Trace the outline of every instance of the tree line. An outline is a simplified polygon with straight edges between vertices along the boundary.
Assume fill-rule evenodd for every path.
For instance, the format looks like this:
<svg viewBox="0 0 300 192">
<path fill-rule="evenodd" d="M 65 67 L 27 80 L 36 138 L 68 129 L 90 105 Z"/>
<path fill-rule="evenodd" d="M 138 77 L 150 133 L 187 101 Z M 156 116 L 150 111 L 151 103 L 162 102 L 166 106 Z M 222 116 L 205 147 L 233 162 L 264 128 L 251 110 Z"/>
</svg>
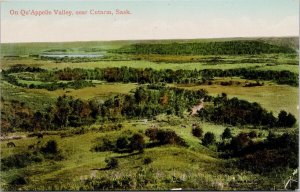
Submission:
<svg viewBox="0 0 300 192">
<path fill-rule="evenodd" d="M 254 80 L 270 80 L 275 82 L 279 84 L 285 84 L 293 86 L 298 86 L 298 74 L 285 70 L 281 71 L 263 70 L 256 70 L 253 68 L 238 68 L 236 69 L 229 69 L 225 70 L 219 69 L 207 69 L 201 70 L 201 74 L 203 78 L 203 79 L 207 80 L 212 79 L 215 77 L 235 77 L 233 76 L 241 77 L 245 79 Z"/>
<path fill-rule="evenodd" d="M 157 43 L 153 44 L 147 43 L 143 43 L 135 44 L 123 47 L 112 51 L 117 53 L 136 54 L 148 54 L 171 55 L 234 55 L 251 54 L 249 55 L 258 54 L 283 53 L 297 53 L 294 49 L 288 47 L 276 45 L 269 44 L 261 41 L 247 40 L 238 40 L 236 41 L 231 41 L 209 42 L 182 43 Z"/>
<path fill-rule="evenodd" d="M 157 83 L 185 83 L 183 84 L 195 83 L 199 84 L 208 83 L 216 77 L 239 77 L 252 80 L 266 80 L 273 81 L 279 84 L 287 84 L 293 86 L 298 86 L 298 74 L 286 70 L 280 71 L 264 71 L 251 68 L 244 68 L 221 70 L 223 69 L 183 70 L 173 70 L 169 69 L 155 70 L 151 68 L 140 69 L 123 66 L 119 68 L 115 67 L 109 68 L 82 69 L 78 68 L 73 69 L 69 68 L 53 71 L 45 71 L 37 69 L 38 73 L 38 78 L 40 81 L 47 82 L 51 81 L 52 83 L 37 85 L 30 85 L 19 83 L 17 78 L 11 73 L 26 72 L 32 72 L 31 68 L 16 67 L 13 69 L 3 70 L 3 77 L 9 82 L 16 85 L 35 88 L 46 87 L 50 89 L 63 88 L 72 88 L 74 87 L 92 86 L 90 80 L 98 80 L 110 82 L 137 83 L 141 84 L 150 83 L 152 84 Z M 70 83 L 62 83 L 57 81 L 78 81 L 74 84 Z"/>
<path fill-rule="evenodd" d="M 54 72 L 58 80 L 104 80 L 110 82 L 122 82 L 127 83 L 131 82 L 143 84 L 144 83 L 156 83 L 160 82 L 171 83 L 204 83 L 208 80 L 212 79 L 215 77 L 241 77 L 245 79 L 256 80 L 270 80 L 275 82 L 279 84 L 286 84 L 294 86 L 298 86 L 298 74 L 286 70 L 280 71 L 264 71 L 246 68 L 231 69 L 223 70 L 219 69 L 189 70 L 173 70 L 169 69 L 159 70 L 155 70 L 151 68 L 139 69 L 128 67 L 123 67 L 119 68 L 113 67 L 115 68 L 109 68 L 89 70 L 83 69 L 73 69 L 67 68 Z"/>
<path fill-rule="evenodd" d="M 32 83 L 30 84 L 19 82 L 18 78 L 14 76 L 10 75 L 3 75 L 3 78 L 8 82 L 11 84 L 21 87 L 23 87 L 31 89 L 46 89 L 50 91 L 53 91 L 59 89 L 65 89 L 69 88 L 74 89 L 80 89 L 86 87 L 91 87 L 95 86 L 92 82 L 92 81 L 81 80 L 77 80 L 68 82 L 56 82 L 58 81 L 51 82 L 47 82 L 39 84 L 34 84 Z"/>
</svg>

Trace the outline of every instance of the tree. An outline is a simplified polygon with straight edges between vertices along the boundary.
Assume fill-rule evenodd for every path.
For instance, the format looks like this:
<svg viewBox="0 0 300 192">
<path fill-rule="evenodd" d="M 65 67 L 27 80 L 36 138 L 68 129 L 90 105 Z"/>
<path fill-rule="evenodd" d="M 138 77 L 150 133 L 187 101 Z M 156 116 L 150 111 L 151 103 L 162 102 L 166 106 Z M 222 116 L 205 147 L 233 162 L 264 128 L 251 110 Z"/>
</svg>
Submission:
<svg viewBox="0 0 300 192">
<path fill-rule="evenodd" d="M 159 130 L 157 134 L 157 140 L 158 140 L 160 144 L 176 144 L 176 140 L 178 136 L 177 136 L 175 132 L 171 130 Z"/>
<path fill-rule="evenodd" d="M 256 131 L 252 131 L 248 133 L 248 135 L 251 139 L 257 137 L 257 135 Z"/>
<path fill-rule="evenodd" d="M 41 112 L 37 111 L 34 115 L 33 119 L 33 123 L 35 131 L 40 131 L 41 127 L 41 123 L 43 119 L 43 114 Z"/>
<path fill-rule="evenodd" d="M 193 126 L 192 131 L 193 136 L 200 138 L 203 136 L 203 132 L 202 128 L 198 125 L 194 125 L 196 126 Z"/>
<path fill-rule="evenodd" d="M 280 111 L 280 113 L 278 115 L 278 126 L 284 126 L 285 124 L 286 118 L 287 116 L 287 112 L 285 111 Z"/>
<path fill-rule="evenodd" d="M 128 147 L 128 143 L 129 143 L 127 138 L 125 137 L 121 137 L 117 139 L 116 144 L 117 149 L 122 149 L 120 150 L 127 148 Z"/>
<path fill-rule="evenodd" d="M 202 143 L 204 146 L 208 146 L 214 144 L 216 142 L 215 135 L 211 132 L 207 132 L 204 136 L 203 140 L 202 138 Z"/>
<path fill-rule="evenodd" d="M 233 138 L 231 141 L 230 146 L 231 144 L 231 149 L 235 151 L 239 151 L 246 147 L 247 146 L 251 143 L 252 143 L 252 141 L 249 137 L 247 133 L 240 133 L 240 134 Z"/>
<path fill-rule="evenodd" d="M 286 111 L 280 111 L 279 115 L 278 116 L 278 121 L 277 123 L 279 127 L 291 127 L 295 124 L 296 120 L 296 119 L 290 112 L 288 115 Z"/>
<path fill-rule="evenodd" d="M 106 158 L 105 160 L 107 168 L 112 169 L 117 168 L 119 164 L 118 161 L 119 160 L 114 157 L 111 158 Z"/>
<path fill-rule="evenodd" d="M 158 130 L 157 128 L 150 128 L 145 131 L 145 135 L 150 138 L 150 141 L 154 141 L 157 140 L 157 136 Z"/>
<path fill-rule="evenodd" d="M 230 129 L 227 127 L 224 131 L 221 136 L 224 141 L 224 139 L 228 139 L 232 138 L 232 134 Z"/>
<path fill-rule="evenodd" d="M 138 150 L 139 152 L 143 152 L 145 144 L 144 137 L 142 135 L 137 133 L 138 134 L 134 134 L 130 139 L 129 138 L 130 142 L 129 146 L 130 150 L 135 151 L 133 150 Z"/>
<path fill-rule="evenodd" d="M 68 125 L 69 121 L 68 119 L 70 114 L 71 114 L 71 108 L 69 104 L 69 101 L 73 98 L 68 97 L 66 95 L 58 97 L 56 105 L 56 112 L 55 116 L 57 124 L 62 127 L 66 127 Z"/>
<path fill-rule="evenodd" d="M 296 122 L 296 118 L 290 113 L 289 113 L 286 118 L 286 126 L 288 127 L 292 127 Z"/>
<path fill-rule="evenodd" d="M 52 154 L 57 154 L 58 152 L 57 142 L 54 140 L 50 140 L 46 143 L 45 147 L 42 147 L 41 150 L 42 152 Z"/>
</svg>

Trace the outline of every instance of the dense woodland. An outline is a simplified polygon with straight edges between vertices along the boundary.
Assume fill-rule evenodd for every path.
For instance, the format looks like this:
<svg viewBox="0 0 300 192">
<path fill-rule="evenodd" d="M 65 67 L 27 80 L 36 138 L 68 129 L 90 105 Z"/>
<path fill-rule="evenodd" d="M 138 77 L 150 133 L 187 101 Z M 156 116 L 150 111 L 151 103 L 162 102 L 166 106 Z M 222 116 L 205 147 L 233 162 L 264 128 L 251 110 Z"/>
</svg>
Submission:
<svg viewBox="0 0 300 192">
<path fill-rule="evenodd" d="M 240 40 L 238 41 L 210 42 L 190 43 L 185 43 L 153 44 L 148 44 L 144 43 L 131 45 L 130 46 L 126 46 L 115 51 L 119 53 L 142 54 L 148 54 L 171 55 L 237 55 L 246 54 L 279 53 L 296 53 L 294 49 L 288 47 L 268 44 L 260 41 L 245 41 Z"/>
<path fill-rule="evenodd" d="M 240 100 L 236 98 L 228 99 L 226 94 L 221 94 L 223 95 L 213 98 L 213 106 L 204 108 L 199 111 L 199 116 L 203 119 L 217 123 L 221 123 L 229 124 L 234 126 L 239 125 L 244 125 L 249 124 L 257 126 L 266 126 L 270 128 L 275 127 L 293 127 L 297 119 L 291 114 L 287 114 L 285 111 L 281 111 L 277 118 L 270 112 L 269 112 L 264 109 L 257 103 L 251 103 L 244 100 Z"/>
<path fill-rule="evenodd" d="M 204 120 L 211 121 L 217 123 L 233 125 L 247 125 L 273 127 L 291 127 L 295 124 L 296 120 L 294 116 L 283 111 L 279 115 L 277 119 L 272 113 L 265 110 L 257 103 L 253 103 L 235 98 L 228 99 L 226 94 L 216 97 L 209 96 L 205 90 L 192 91 L 176 88 L 169 88 L 158 85 L 149 85 L 149 86 L 137 88 L 132 95 L 118 95 L 107 100 L 103 104 L 94 99 L 88 102 L 66 96 L 58 97 L 55 106 L 50 106 L 45 112 L 33 111 L 23 103 L 2 101 L 2 127 L 3 131 L 14 131 L 18 128 L 25 131 L 58 130 L 67 127 L 77 127 L 94 123 L 96 120 L 105 121 L 111 121 L 115 122 L 127 118 L 151 118 L 157 115 L 165 113 L 171 115 L 183 116 L 184 112 L 188 111 L 202 99 L 205 102 L 214 104 L 199 111 L 199 116 Z"/>
<path fill-rule="evenodd" d="M 245 133 L 247 132 L 243 132 L 235 136 L 230 136 L 222 140 L 222 142 L 218 143 L 218 150 L 221 154 L 222 158 L 228 159 L 232 157 L 239 158 L 239 160 L 237 163 L 239 168 L 262 174 L 267 174 L 271 172 L 275 173 L 280 171 L 283 167 L 287 167 L 296 169 L 298 166 L 297 162 L 298 150 L 298 136 L 295 134 L 290 134 L 286 133 L 282 135 L 277 135 L 270 131 L 267 138 L 261 141 L 257 141 L 256 138 L 258 137 L 255 132 Z"/>
</svg>

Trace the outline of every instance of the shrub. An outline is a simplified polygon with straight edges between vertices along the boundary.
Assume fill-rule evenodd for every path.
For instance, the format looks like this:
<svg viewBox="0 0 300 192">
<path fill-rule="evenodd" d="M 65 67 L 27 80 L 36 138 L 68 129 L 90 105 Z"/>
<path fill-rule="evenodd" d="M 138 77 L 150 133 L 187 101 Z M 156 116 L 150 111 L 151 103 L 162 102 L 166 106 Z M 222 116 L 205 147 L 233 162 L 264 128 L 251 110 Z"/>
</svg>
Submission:
<svg viewBox="0 0 300 192">
<path fill-rule="evenodd" d="M 252 143 L 252 141 L 249 137 L 247 133 L 240 133 L 240 134 L 232 139 L 230 145 L 231 150 L 236 151 L 236 152 L 241 150 L 247 146 Z"/>
<path fill-rule="evenodd" d="M 156 141 L 157 140 L 157 136 L 158 130 L 157 128 L 150 128 L 145 131 L 145 135 L 150 138 L 150 141 Z"/>
<path fill-rule="evenodd" d="M 199 127 L 199 125 L 195 125 L 197 126 L 193 126 L 192 131 L 193 136 L 200 138 L 203 136 L 203 132 L 202 128 Z"/>
<path fill-rule="evenodd" d="M 111 151 L 115 150 L 115 146 L 112 141 L 106 138 L 103 138 L 102 141 L 95 146 L 94 146 L 92 150 L 99 152 L 104 151 Z"/>
<path fill-rule="evenodd" d="M 186 145 L 185 141 L 176 134 L 175 131 L 171 130 L 158 130 L 157 135 L 157 140 L 158 140 L 160 144 L 176 144 L 184 146 L 186 146 Z"/>
<path fill-rule="evenodd" d="M 253 171 L 254 172 L 263 173 L 267 171 L 270 171 L 276 167 L 277 167 L 280 162 L 284 161 L 284 156 L 281 154 L 276 150 L 269 150 L 263 149 L 265 150 L 259 150 L 253 153 L 247 155 L 241 158 L 239 167 L 242 168 Z"/>
<path fill-rule="evenodd" d="M 232 134 L 230 129 L 227 127 L 224 131 L 221 136 L 224 141 L 224 139 L 228 139 L 232 138 Z"/>
<path fill-rule="evenodd" d="M 281 169 L 282 168 L 292 168 L 294 169 L 298 167 L 298 135 L 294 134 L 289 134 L 285 133 L 280 136 L 276 136 L 272 135 L 265 140 L 265 141 L 253 144 L 243 149 L 242 148 L 240 163 L 239 167 L 258 173 L 265 173 L 276 170 L 277 168 Z"/>
<path fill-rule="evenodd" d="M 41 150 L 43 153 L 52 154 L 57 154 L 58 152 L 57 142 L 54 140 L 50 140 L 46 143 L 45 147 L 42 147 Z"/>
<path fill-rule="evenodd" d="M 143 152 L 145 144 L 144 137 L 140 134 L 136 133 L 138 134 L 135 134 L 129 139 L 130 141 L 129 147 L 131 151 L 138 150 L 139 152 Z"/>
<path fill-rule="evenodd" d="M 128 147 L 128 143 L 129 143 L 127 138 L 125 137 L 122 137 L 118 138 L 116 142 L 116 146 L 117 150 L 127 149 L 126 148 Z"/>
<path fill-rule="evenodd" d="M 8 170 L 12 168 L 22 168 L 27 166 L 35 162 L 39 162 L 43 161 L 43 156 L 42 158 L 39 154 L 35 155 L 34 154 L 27 152 L 24 153 L 21 153 L 12 155 L 1 159 L 1 170 Z"/>
<path fill-rule="evenodd" d="M 146 157 L 145 159 L 144 157 L 144 164 L 146 165 L 152 163 L 152 159 L 150 157 Z"/>
<path fill-rule="evenodd" d="M 27 179 L 23 176 L 19 174 L 15 175 L 14 175 L 12 179 L 9 183 L 11 185 L 24 185 L 28 183 Z"/>
<path fill-rule="evenodd" d="M 278 120 L 277 125 L 280 127 L 294 127 L 292 126 L 296 123 L 296 119 L 290 112 L 288 115 L 286 111 L 281 111 L 278 116 Z"/>
<path fill-rule="evenodd" d="M 248 133 L 249 137 L 252 138 L 256 138 L 257 136 L 257 135 L 256 131 L 252 131 Z"/>
<path fill-rule="evenodd" d="M 204 146 L 208 146 L 214 144 L 216 142 L 215 135 L 211 132 L 207 132 L 204 136 L 203 140 L 202 138 L 202 143 Z"/>
<path fill-rule="evenodd" d="M 112 169 L 117 168 L 119 164 L 118 161 L 119 160 L 113 157 L 111 158 L 106 158 L 105 160 L 107 168 Z"/>
</svg>

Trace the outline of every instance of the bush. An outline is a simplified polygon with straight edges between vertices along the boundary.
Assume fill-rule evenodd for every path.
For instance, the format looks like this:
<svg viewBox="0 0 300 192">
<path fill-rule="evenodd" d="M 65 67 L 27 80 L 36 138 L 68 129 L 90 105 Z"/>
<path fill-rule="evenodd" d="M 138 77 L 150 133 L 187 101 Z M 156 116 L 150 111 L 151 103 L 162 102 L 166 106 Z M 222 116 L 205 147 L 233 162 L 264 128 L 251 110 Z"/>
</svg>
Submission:
<svg viewBox="0 0 300 192">
<path fill-rule="evenodd" d="M 112 169 L 117 168 L 119 164 L 118 161 L 119 160 L 113 157 L 111 158 L 107 158 L 105 159 L 106 165 L 107 168 Z"/>
<path fill-rule="evenodd" d="M 204 136 L 203 140 L 202 138 L 202 143 L 204 146 L 208 146 L 214 144 L 216 142 L 215 135 L 211 132 L 207 132 Z"/>
<path fill-rule="evenodd" d="M 253 153 L 247 155 L 241 158 L 239 167 L 242 168 L 252 171 L 256 173 L 264 173 L 268 171 L 274 170 L 279 164 L 277 163 L 284 161 L 284 156 L 281 154 L 276 150 L 269 150 L 263 149 L 265 150 L 259 150 Z"/>
<path fill-rule="evenodd" d="M 280 127 L 294 127 L 292 126 L 296 123 L 296 119 L 290 112 L 288 115 L 286 111 L 281 111 L 278 116 L 278 120 L 277 125 Z"/>
<path fill-rule="evenodd" d="M 202 128 L 199 127 L 199 125 L 195 125 L 197 126 L 193 126 L 192 131 L 193 136 L 200 138 L 203 136 L 203 132 Z"/>
<path fill-rule="evenodd" d="M 239 167 L 252 171 L 256 173 L 260 173 L 264 174 L 268 172 L 273 171 L 277 169 L 288 168 L 296 169 L 298 166 L 298 135 L 294 134 L 289 134 L 285 133 L 280 136 L 276 136 L 272 135 L 262 142 L 257 143 L 250 145 L 242 150 L 241 155 L 240 163 Z"/>
<path fill-rule="evenodd" d="M 152 163 L 152 159 L 150 157 L 146 157 L 145 159 L 144 157 L 144 164 L 146 165 Z"/>
<path fill-rule="evenodd" d="M 224 139 L 228 139 L 232 138 L 232 134 L 230 129 L 227 127 L 224 131 L 221 136 L 224 141 Z"/>
<path fill-rule="evenodd" d="M 21 153 L 12 155 L 1 159 L 1 170 L 8 170 L 12 168 L 22 168 L 27 166 L 35 162 L 39 162 L 43 161 L 43 157 L 39 156 L 40 155 L 35 155 L 31 153 L 27 152 L 23 153 Z"/>
<path fill-rule="evenodd" d="M 185 141 L 176 134 L 175 131 L 171 130 L 158 130 L 157 135 L 157 140 L 158 140 L 160 144 L 176 144 L 184 146 L 186 146 L 186 145 Z"/>
<path fill-rule="evenodd" d="M 256 138 L 257 136 L 257 135 L 256 131 L 252 131 L 248 133 L 249 136 L 252 140 L 252 138 Z"/>
<path fill-rule="evenodd" d="M 145 131 L 145 135 L 150 138 L 150 141 L 156 141 L 157 140 L 157 136 L 158 130 L 157 128 L 150 128 Z"/>
<path fill-rule="evenodd" d="M 117 150 L 122 150 L 127 148 L 128 147 L 128 143 L 129 143 L 127 138 L 125 137 L 122 137 L 118 138 L 116 142 L 116 146 Z"/>
<path fill-rule="evenodd" d="M 23 176 L 18 174 L 19 175 L 14 175 L 14 176 L 10 182 L 8 183 L 11 185 L 24 185 L 28 183 L 27 179 Z"/>
<path fill-rule="evenodd" d="M 42 147 L 41 150 L 43 153 L 50 154 L 57 154 L 58 152 L 57 142 L 54 140 L 50 140 L 46 143 L 45 147 Z"/>
<path fill-rule="evenodd" d="M 240 134 L 232 139 L 230 145 L 230 149 L 236 152 L 237 152 L 248 146 L 248 145 L 252 143 L 252 141 L 249 137 L 247 133 L 240 133 Z"/>
<path fill-rule="evenodd" d="M 140 134 L 135 134 L 129 139 L 130 141 L 129 147 L 131 151 L 138 150 L 139 152 L 143 152 L 145 144 L 144 137 Z"/>
<path fill-rule="evenodd" d="M 113 142 L 106 138 L 105 138 L 101 140 L 103 141 L 97 144 L 95 144 L 97 145 L 93 147 L 92 150 L 99 152 L 104 151 L 111 151 L 115 150 L 116 147 L 115 146 L 113 143 Z"/>
</svg>

